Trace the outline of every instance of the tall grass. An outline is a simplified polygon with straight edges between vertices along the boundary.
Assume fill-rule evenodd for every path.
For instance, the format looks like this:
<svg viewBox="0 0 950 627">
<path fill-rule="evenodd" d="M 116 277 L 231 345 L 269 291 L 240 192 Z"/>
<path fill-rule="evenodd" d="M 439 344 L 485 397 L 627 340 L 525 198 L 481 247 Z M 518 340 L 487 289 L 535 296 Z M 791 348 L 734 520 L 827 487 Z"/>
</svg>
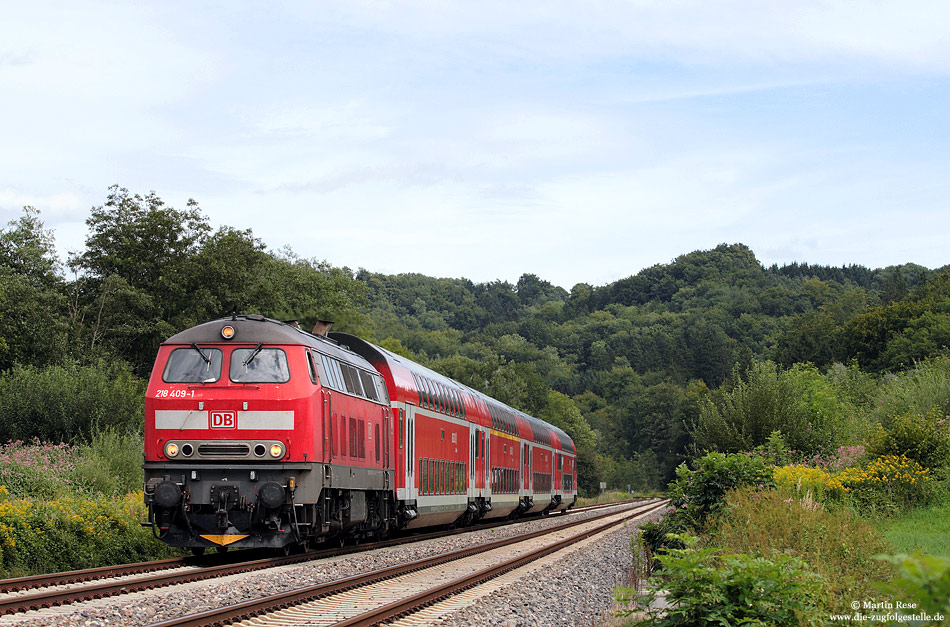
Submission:
<svg viewBox="0 0 950 627">
<path fill-rule="evenodd" d="M 872 595 L 877 582 L 888 581 L 895 575 L 893 566 L 874 557 L 880 554 L 894 552 L 892 547 L 872 525 L 846 508 L 830 511 L 807 496 L 803 497 L 778 490 L 759 490 L 754 487 L 741 487 L 729 493 L 726 507 L 708 528 L 708 543 L 728 547 L 732 552 L 767 556 L 775 553 L 795 555 L 807 562 L 822 578 L 823 596 L 831 611 L 848 609 L 834 607 L 835 599 L 856 599 Z"/>
</svg>

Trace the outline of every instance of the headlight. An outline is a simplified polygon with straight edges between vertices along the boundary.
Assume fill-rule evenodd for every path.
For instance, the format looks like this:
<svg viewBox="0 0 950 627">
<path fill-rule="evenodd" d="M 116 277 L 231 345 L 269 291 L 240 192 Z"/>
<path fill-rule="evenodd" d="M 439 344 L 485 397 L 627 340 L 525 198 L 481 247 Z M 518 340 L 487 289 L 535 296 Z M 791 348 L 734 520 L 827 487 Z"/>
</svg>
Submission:
<svg viewBox="0 0 950 627">
<path fill-rule="evenodd" d="M 284 447 L 280 444 L 273 444 L 270 448 L 270 453 L 273 458 L 282 458 L 284 454 Z"/>
<path fill-rule="evenodd" d="M 170 458 L 177 456 L 179 452 L 179 448 L 177 444 L 168 442 L 165 447 L 165 455 Z"/>
</svg>

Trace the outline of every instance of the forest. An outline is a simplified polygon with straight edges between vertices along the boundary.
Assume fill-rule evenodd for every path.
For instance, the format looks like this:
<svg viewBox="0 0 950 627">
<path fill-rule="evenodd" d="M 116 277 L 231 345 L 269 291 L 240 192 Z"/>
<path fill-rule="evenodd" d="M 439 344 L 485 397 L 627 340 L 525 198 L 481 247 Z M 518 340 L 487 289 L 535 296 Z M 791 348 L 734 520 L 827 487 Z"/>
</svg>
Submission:
<svg viewBox="0 0 950 627">
<path fill-rule="evenodd" d="M 0 440 L 79 443 L 104 430 L 140 433 L 144 384 L 159 343 L 185 327 L 233 313 L 257 313 L 283 320 L 333 320 L 334 329 L 357 334 L 565 429 L 578 444 L 580 491 L 595 494 L 600 482 L 636 490 L 663 490 L 681 463 L 710 451 L 737 452 L 763 446 L 777 429 L 799 455 L 820 455 L 863 439 L 871 425 L 851 418 L 873 412 L 876 391 L 899 374 L 947 355 L 950 344 L 950 267 L 930 269 L 912 263 L 875 269 L 854 265 L 833 267 L 796 263 L 764 267 L 749 247 L 736 243 L 684 254 L 606 285 L 577 284 L 568 291 L 530 273 L 515 282 L 474 283 L 464 278 L 436 278 L 418 274 L 385 275 L 270 249 L 247 228 L 213 227 L 194 200 L 181 210 L 166 205 L 154 192 L 142 195 L 114 185 L 102 205 L 90 209 L 85 247 L 61 265 L 55 251 L 55 233 L 45 227 L 40 210 L 29 207 L 0 231 Z"/>
</svg>

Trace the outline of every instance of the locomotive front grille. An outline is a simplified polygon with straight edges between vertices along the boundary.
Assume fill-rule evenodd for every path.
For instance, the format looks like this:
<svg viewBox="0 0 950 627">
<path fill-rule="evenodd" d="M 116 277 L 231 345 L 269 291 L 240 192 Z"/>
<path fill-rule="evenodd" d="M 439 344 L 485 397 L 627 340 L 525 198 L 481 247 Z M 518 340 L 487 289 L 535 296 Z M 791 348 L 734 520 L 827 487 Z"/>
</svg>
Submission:
<svg viewBox="0 0 950 627">
<path fill-rule="evenodd" d="M 198 455 L 202 457 L 247 457 L 250 453 L 250 448 L 248 444 L 234 443 L 217 443 L 213 444 L 200 444 L 198 447 Z"/>
</svg>

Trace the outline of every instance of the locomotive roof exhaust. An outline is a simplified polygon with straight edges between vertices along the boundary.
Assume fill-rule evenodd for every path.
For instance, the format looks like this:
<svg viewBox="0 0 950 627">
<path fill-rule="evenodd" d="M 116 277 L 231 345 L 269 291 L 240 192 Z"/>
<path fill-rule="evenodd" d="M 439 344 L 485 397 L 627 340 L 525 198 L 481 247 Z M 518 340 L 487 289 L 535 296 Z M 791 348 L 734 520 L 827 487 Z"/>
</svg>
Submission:
<svg viewBox="0 0 950 627">
<path fill-rule="evenodd" d="M 315 325 L 312 330 L 312 334 L 317 335 L 321 335 L 326 337 L 333 323 L 332 321 L 327 321 L 319 320 Z"/>
</svg>

